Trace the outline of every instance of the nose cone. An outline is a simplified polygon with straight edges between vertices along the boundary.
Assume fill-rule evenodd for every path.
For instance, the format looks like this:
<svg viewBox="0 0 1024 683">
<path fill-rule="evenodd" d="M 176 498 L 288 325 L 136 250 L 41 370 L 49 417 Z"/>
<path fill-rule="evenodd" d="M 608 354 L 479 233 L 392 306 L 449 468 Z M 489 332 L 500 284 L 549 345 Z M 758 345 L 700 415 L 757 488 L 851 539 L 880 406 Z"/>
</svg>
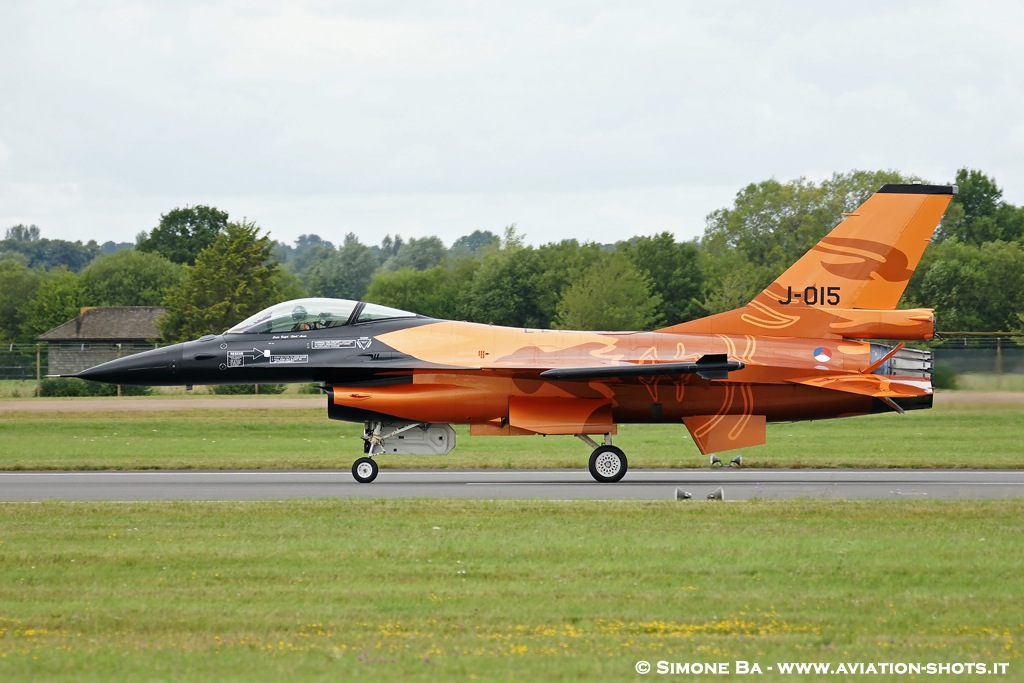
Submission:
<svg viewBox="0 0 1024 683">
<path fill-rule="evenodd" d="M 177 344 L 169 346 L 135 354 L 107 362 L 80 372 L 75 376 L 84 379 L 113 384 L 150 386 L 173 385 L 180 383 L 177 377 L 181 364 L 183 344 Z"/>
</svg>

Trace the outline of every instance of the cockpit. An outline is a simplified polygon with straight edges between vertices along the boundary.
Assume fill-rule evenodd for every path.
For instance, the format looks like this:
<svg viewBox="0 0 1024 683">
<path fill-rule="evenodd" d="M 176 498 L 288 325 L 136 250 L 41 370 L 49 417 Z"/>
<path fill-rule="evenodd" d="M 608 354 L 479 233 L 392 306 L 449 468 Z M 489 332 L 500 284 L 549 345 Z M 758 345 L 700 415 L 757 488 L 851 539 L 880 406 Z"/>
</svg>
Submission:
<svg viewBox="0 0 1024 683">
<path fill-rule="evenodd" d="M 416 317 L 413 313 L 376 304 L 347 300 L 324 298 L 306 298 L 288 301 L 271 306 L 253 315 L 229 329 L 224 334 L 257 334 L 299 332 L 344 326 L 395 318 Z"/>
</svg>

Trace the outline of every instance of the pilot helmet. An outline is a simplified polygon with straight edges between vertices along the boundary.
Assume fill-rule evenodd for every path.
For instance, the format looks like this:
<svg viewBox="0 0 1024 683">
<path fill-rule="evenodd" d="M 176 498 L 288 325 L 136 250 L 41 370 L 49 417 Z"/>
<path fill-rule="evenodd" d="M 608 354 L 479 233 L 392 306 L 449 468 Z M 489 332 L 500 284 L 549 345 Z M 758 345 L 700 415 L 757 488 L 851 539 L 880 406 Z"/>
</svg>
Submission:
<svg viewBox="0 0 1024 683">
<path fill-rule="evenodd" d="M 294 308 L 292 312 L 292 316 L 293 320 L 297 321 L 301 321 L 307 317 L 307 311 L 304 306 L 299 305 Z"/>
</svg>

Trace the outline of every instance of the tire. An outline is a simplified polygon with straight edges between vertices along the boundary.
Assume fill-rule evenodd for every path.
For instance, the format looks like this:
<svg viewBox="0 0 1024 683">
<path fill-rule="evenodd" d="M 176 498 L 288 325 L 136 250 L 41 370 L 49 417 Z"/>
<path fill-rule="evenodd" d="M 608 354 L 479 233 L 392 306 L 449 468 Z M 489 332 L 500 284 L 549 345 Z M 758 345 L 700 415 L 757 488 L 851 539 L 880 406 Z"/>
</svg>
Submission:
<svg viewBox="0 0 1024 683">
<path fill-rule="evenodd" d="M 379 468 L 376 462 L 372 459 L 367 457 L 357 459 L 353 464 L 352 469 L 352 474 L 355 480 L 360 483 L 370 483 L 376 478 L 379 472 Z"/>
<path fill-rule="evenodd" d="M 622 450 L 614 446 L 606 445 L 594 450 L 589 461 L 589 470 L 594 479 L 601 483 L 612 483 L 617 482 L 625 476 L 628 468 L 627 458 Z"/>
</svg>

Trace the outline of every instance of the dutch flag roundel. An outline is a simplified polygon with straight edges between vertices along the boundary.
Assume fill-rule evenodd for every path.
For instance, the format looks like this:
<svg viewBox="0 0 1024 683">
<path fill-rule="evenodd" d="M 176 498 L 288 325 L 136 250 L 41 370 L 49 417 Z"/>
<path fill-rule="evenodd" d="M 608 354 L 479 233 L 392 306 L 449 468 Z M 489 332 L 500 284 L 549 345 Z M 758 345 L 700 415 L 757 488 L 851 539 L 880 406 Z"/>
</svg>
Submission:
<svg viewBox="0 0 1024 683">
<path fill-rule="evenodd" d="M 823 363 L 828 362 L 832 357 L 832 352 L 828 348 L 822 347 L 817 347 L 814 351 L 814 357 L 816 361 Z"/>
</svg>

